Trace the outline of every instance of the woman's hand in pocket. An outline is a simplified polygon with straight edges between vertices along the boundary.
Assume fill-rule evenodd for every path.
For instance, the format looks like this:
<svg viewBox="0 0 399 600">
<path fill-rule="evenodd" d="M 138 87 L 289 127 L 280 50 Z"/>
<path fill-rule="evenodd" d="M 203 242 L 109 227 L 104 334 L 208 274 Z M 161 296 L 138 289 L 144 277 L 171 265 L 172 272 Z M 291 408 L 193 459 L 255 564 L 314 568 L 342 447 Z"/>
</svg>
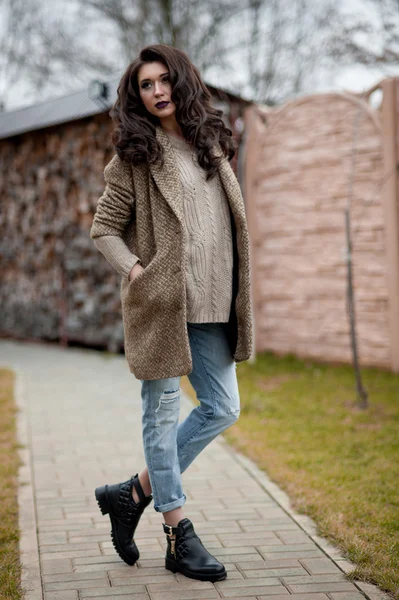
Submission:
<svg viewBox="0 0 399 600">
<path fill-rule="evenodd" d="M 134 280 L 137 275 L 144 270 L 142 266 L 137 262 L 133 267 L 130 272 L 128 277 L 129 281 L 130 281 Z"/>
</svg>

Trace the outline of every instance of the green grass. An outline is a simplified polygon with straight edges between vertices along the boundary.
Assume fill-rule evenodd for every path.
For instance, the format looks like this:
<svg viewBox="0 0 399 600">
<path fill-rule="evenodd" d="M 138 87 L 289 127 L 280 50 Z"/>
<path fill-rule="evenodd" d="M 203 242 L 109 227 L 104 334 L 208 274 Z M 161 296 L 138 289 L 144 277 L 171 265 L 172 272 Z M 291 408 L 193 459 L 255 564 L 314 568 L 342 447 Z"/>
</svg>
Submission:
<svg viewBox="0 0 399 600">
<path fill-rule="evenodd" d="M 340 547 L 343 554 L 357 565 L 352 577 L 375 584 L 399 598 L 399 376 L 373 369 L 363 369 L 364 384 L 369 393 L 370 408 L 364 412 L 357 408 L 353 372 L 350 367 L 320 365 L 290 357 L 280 358 L 267 353 L 259 356 L 254 364 L 247 362 L 237 365 L 242 410 L 239 422 L 226 433 L 228 441 L 251 459 L 288 493 L 295 509 L 312 517 L 318 525 L 319 533 Z M 188 391 L 188 379 L 182 385 Z"/>
<path fill-rule="evenodd" d="M 19 465 L 18 448 L 16 437 L 16 425 L 15 421 L 16 409 L 13 395 L 14 379 L 14 374 L 6 369 L 0 369 L 0 600 L 20 600 L 23 596 L 20 583 L 21 572 L 19 559 L 18 538 L 17 474 Z"/>
</svg>

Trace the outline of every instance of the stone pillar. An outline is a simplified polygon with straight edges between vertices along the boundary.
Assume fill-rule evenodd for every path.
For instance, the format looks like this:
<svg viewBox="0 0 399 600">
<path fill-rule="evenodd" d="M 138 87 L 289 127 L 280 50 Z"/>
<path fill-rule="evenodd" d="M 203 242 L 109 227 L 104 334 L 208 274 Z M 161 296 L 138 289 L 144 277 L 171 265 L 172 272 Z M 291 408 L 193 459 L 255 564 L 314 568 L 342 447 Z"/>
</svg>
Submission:
<svg viewBox="0 0 399 600">
<path fill-rule="evenodd" d="M 387 79 L 382 82 L 383 97 L 382 110 L 384 169 L 384 184 L 382 194 L 385 219 L 387 264 L 389 317 L 391 336 L 391 367 L 394 372 L 399 372 L 399 221 L 397 176 L 398 154 L 398 146 L 397 141 L 399 120 L 398 115 L 398 79 Z"/>
</svg>

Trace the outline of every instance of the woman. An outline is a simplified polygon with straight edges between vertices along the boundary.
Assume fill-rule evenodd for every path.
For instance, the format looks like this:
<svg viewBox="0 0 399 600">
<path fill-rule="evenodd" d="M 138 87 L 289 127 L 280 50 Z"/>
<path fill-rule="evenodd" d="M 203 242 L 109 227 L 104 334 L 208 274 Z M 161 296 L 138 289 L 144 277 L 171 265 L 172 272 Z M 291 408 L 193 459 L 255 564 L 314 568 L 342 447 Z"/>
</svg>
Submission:
<svg viewBox="0 0 399 600">
<path fill-rule="evenodd" d="M 240 403 L 235 364 L 249 358 L 252 346 L 252 315 L 250 301 L 250 264 L 248 235 L 244 205 L 239 185 L 229 163 L 235 152 L 231 131 L 223 124 L 221 111 L 211 107 L 210 95 L 197 70 L 184 52 L 163 44 L 146 46 L 128 67 L 118 87 L 118 97 L 110 113 L 116 125 L 111 138 L 117 153 L 104 169 L 106 186 L 97 207 L 90 233 L 98 249 L 121 275 L 121 297 L 126 357 L 130 370 L 141 382 L 143 442 L 147 467 L 126 482 L 97 488 L 95 493 L 102 513 L 110 516 L 114 547 L 124 561 L 132 566 L 140 556 L 133 536 L 141 515 L 153 498 L 155 510 L 162 513 L 167 537 L 166 568 L 200 580 L 218 581 L 226 577 L 225 567 L 205 549 L 183 511 L 186 498 L 182 487 L 181 474 L 209 442 L 238 419 Z M 187 374 L 201 404 L 179 425 L 180 377 Z"/>
</svg>

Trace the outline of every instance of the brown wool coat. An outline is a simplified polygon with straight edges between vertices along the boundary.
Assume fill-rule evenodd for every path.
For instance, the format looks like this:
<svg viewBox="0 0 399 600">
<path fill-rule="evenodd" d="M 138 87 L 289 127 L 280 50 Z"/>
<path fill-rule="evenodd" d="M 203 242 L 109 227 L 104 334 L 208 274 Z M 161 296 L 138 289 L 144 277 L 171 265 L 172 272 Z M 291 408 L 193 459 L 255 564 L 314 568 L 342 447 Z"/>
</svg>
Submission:
<svg viewBox="0 0 399 600">
<path fill-rule="evenodd" d="M 90 232 L 91 239 L 106 235 L 117 235 L 122 237 L 132 253 L 140 258 L 144 269 L 131 281 L 122 276 L 120 289 L 124 330 L 125 355 L 131 372 L 139 379 L 146 380 L 176 377 L 192 372 L 192 360 L 186 322 L 185 257 L 183 199 L 178 168 L 169 139 L 161 126 L 156 126 L 156 137 L 164 149 L 164 166 L 154 165 L 133 166 L 122 162 L 116 154 L 104 169 L 105 189 L 98 202 Z M 229 203 L 231 216 L 234 254 L 233 295 L 229 321 L 225 325 L 232 356 L 237 363 L 249 359 L 252 349 L 252 316 L 250 278 L 250 248 L 244 204 L 239 184 L 227 158 L 224 157 L 219 168 L 219 175 Z"/>
</svg>

